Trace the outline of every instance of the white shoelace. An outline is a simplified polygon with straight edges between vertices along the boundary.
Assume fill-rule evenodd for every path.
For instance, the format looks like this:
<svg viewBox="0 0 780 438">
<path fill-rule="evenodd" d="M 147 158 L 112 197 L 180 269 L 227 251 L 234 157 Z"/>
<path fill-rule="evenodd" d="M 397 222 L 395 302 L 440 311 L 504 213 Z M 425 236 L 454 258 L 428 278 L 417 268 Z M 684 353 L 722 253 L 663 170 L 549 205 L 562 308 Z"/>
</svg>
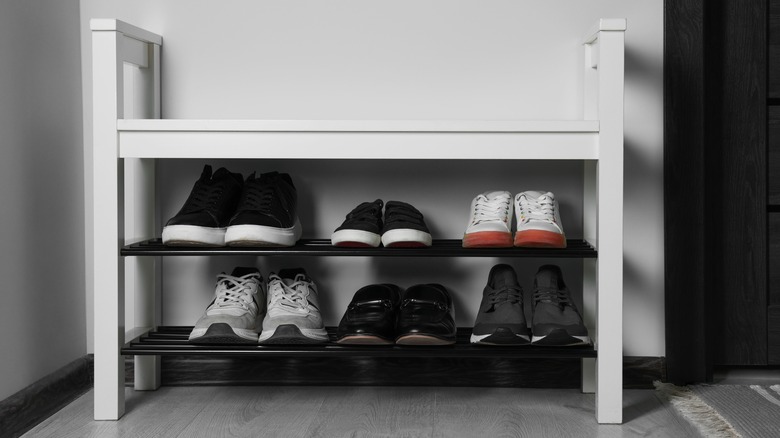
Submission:
<svg viewBox="0 0 780 438">
<path fill-rule="evenodd" d="M 217 296 L 214 302 L 209 309 L 218 308 L 222 309 L 227 308 L 241 308 L 249 311 L 249 305 L 253 300 L 253 290 L 255 289 L 252 284 L 258 281 L 258 275 L 251 274 L 241 277 L 237 277 L 222 273 L 217 276 Z"/>
<path fill-rule="evenodd" d="M 554 206 L 554 201 L 549 195 L 543 195 L 535 199 L 530 199 L 525 196 L 520 196 L 521 219 L 525 222 L 532 220 L 539 220 L 554 223 L 554 215 L 555 211 Z"/>
<path fill-rule="evenodd" d="M 494 222 L 498 221 L 505 222 L 504 218 L 508 218 L 509 208 L 511 200 L 511 196 L 505 194 L 499 195 L 494 198 L 490 199 L 481 193 L 476 199 L 473 223 L 475 225 L 484 222 Z"/>
<path fill-rule="evenodd" d="M 310 312 L 310 304 L 307 298 L 309 294 L 310 286 L 303 275 L 297 275 L 292 284 L 288 285 L 285 281 L 275 274 L 271 274 L 269 277 L 270 282 L 274 284 L 269 287 L 271 296 L 271 303 L 268 307 L 279 307 L 286 311 L 298 313 L 306 313 Z"/>
</svg>

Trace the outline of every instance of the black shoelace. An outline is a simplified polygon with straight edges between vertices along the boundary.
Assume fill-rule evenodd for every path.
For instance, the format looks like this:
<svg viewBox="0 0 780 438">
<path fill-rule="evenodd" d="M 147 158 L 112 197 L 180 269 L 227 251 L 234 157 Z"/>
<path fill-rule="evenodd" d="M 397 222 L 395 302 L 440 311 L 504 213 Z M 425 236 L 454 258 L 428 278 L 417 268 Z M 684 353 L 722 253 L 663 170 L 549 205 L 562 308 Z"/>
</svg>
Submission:
<svg viewBox="0 0 780 438">
<path fill-rule="evenodd" d="M 506 303 L 522 303 L 523 299 L 522 293 L 523 293 L 522 289 L 518 287 L 507 286 L 503 288 L 494 290 L 488 293 L 488 296 L 491 306 L 487 311 L 491 311 L 495 309 L 496 305 Z"/>
<path fill-rule="evenodd" d="M 197 211 L 214 209 L 222 195 L 224 188 L 222 184 L 216 185 L 209 185 L 201 180 L 196 182 L 191 194 L 182 209 L 183 214 Z"/>
<path fill-rule="evenodd" d="M 263 212 L 271 211 L 275 194 L 274 186 L 258 181 L 245 184 L 245 187 L 240 204 L 240 210 L 253 210 Z"/>
<path fill-rule="evenodd" d="M 555 288 L 537 288 L 534 292 L 534 298 L 535 302 L 544 302 L 558 305 L 562 309 L 567 306 L 574 307 L 567 290 L 563 289 L 563 290 Z"/>
</svg>

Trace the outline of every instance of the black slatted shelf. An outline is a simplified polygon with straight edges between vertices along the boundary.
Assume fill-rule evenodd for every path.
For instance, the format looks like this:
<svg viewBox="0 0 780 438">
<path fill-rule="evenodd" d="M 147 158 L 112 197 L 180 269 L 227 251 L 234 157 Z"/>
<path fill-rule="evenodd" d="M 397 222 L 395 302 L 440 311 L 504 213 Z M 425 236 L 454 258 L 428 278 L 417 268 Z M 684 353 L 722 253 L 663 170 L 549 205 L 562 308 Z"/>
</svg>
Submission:
<svg viewBox="0 0 780 438">
<path fill-rule="evenodd" d="M 223 344 L 203 345 L 196 345 L 188 343 L 187 339 L 192 327 L 170 326 L 162 326 L 125 345 L 120 352 L 124 355 L 182 355 L 290 357 L 324 357 L 328 356 L 349 357 L 499 357 L 514 358 L 577 358 L 596 357 L 597 353 L 592 346 L 560 347 L 515 346 L 507 347 L 476 345 L 470 344 L 471 328 L 458 328 L 456 345 L 444 346 L 348 346 L 334 343 L 336 327 L 328 327 L 331 343 L 310 345 L 264 345 L 242 344 L 227 345 Z"/>
<path fill-rule="evenodd" d="M 567 239 L 567 248 L 562 249 L 548 248 L 463 248 L 461 239 L 446 239 L 434 240 L 432 247 L 422 248 L 345 248 L 332 246 L 329 239 L 302 239 L 293 247 L 227 247 L 165 246 L 159 238 L 144 241 L 125 246 L 120 250 L 121 256 L 209 256 L 213 255 L 304 256 L 373 256 L 434 257 L 553 257 L 576 258 L 597 258 L 597 251 L 587 242 L 581 239 Z"/>
</svg>

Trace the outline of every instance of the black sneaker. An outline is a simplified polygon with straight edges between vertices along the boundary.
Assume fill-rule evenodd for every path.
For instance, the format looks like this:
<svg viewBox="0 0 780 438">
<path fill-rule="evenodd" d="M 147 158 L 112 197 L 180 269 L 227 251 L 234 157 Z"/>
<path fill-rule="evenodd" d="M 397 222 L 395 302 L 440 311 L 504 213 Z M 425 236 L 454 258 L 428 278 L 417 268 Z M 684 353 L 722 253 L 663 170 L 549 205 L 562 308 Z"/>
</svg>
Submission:
<svg viewBox="0 0 780 438">
<path fill-rule="evenodd" d="M 504 264 L 496 264 L 490 271 L 488 281 L 484 289 L 482 301 L 478 312 L 471 337 L 471 343 L 495 345 L 520 345 L 529 344 L 531 339 L 523 308 L 523 291 L 517 281 L 516 273 L 511 266 Z"/>
<path fill-rule="evenodd" d="M 348 214 L 344 222 L 336 229 L 332 235 L 331 240 L 333 246 L 352 247 L 378 247 L 381 240 L 380 236 L 382 229 L 382 210 L 383 204 L 382 200 L 378 199 L 372 202 L 364 202 L 359 205 Z"/>
<path fill-rule="evenodd" d="M 581 315 L 572 301 L 570 293 L 564 282 L 560 267 L 553 265 L 545 265 L 540 267 L 536 275 L 534 285 L 534 303 L 532 325 L 532 341 L 533 345 L 550 346 L 564 346 L 589 345 L 591 341 L 588 335 L 587 329 L 584 325 Z"/>
<path fill-rule="evenodd" d="M 226 244 L 232 246 L 293 246 L 300 237 L 302 232 L 301 227 L 297 214 L 297 192 L 289 175 L 285 173 L 271 172 L 262 175 L 257 179 L 253 173 L 247 178 L 238 208 L 230 221 L 225 236 Z"/>
<path fill-rule="evenodd" d="M 427 247 L 432 245 L 432 239 L 430 233 L 425 223 L 423 215 L 415 208 L 409 204 L 397 201 L 388 201 L 385 207 L 384 223 L 381 240 L 384 247 Z"/>
<path fill-rule="evenodd" d="M 439 284 L 420 284 L 408 288 L 405 292 L 401 303 L 397 325 L 397 332 L 396 343 L 403 345 L 447 345 L 456 343 L 456 328 L 454 320 L 454 307 L 453 302 L 446 288 Z"/>
<path fill-rule="evenodd" d="M 212 169 L 210 165 L 206 165 L 183 206 L 177 214 L 167 222 L 162 232 L 162 240 L 165 245 L 173 245 L 186 246 L 194 245 L 203 246 L 225 246 L 225 240 L 226 228 L 239 202 L 243 185 L 243 177 L 237 173 L 232 173 L 224 168 L 220 168 L 212 174 Z"/>
<path fill-rule="evenodd" d="M 339 324 L 337 332 L 337 342 L 343 344 L 372 345 L 393 344 L 395 339 L 397 315 L 400 302 L 401 288 L 392 284 L 372 284 L 361 288 L 356 292 Z"/>
</svg>

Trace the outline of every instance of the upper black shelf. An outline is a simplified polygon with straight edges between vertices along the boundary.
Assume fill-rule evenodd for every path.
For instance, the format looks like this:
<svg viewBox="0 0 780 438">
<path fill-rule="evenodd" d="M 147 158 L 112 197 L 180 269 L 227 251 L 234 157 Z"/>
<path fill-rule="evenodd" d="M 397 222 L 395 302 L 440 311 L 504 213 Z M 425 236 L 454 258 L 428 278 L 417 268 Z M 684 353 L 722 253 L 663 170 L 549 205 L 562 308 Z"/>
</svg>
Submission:
<svg viewBox="0 0 780 438">
<path fill-rule="evenodd" d="M 136 243 L 123 247 L 119 253 L 123 256 L 199 256 L 228 255 L 285 256 L 392 256 L 415 257 L 551 257 L 574 258 L 597 258 L 597 251 L 587 242 L 581 239 L 568 239 L 566 249 L 539 248 L 463 248 L 461 239 L 446 239 L 434 240 L 432 247 L 422 248 L 345 248 L 332 246 L 329 239 L 302 239 L 293 247 L 226 247 L 166 246 L 157 238 Z"/>
</svg>

